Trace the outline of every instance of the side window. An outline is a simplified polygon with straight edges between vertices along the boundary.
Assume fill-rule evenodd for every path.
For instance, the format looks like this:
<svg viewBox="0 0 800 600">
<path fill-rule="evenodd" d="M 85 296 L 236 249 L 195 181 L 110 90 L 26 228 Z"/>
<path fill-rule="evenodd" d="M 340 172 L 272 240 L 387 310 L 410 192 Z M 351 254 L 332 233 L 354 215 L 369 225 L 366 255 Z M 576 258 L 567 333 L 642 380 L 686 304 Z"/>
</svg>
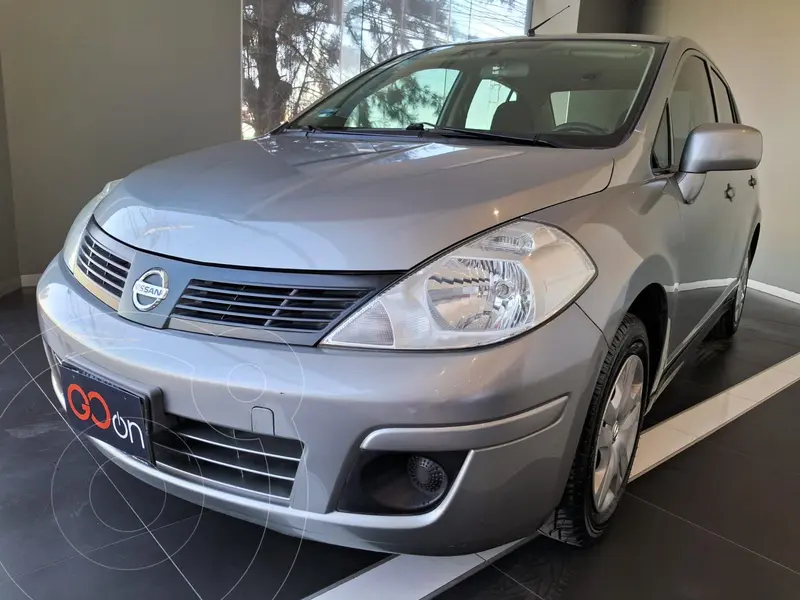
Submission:
<svg viewBox="0 0 800 600">
<path fill-rule="evenodd" d="M 458 70 L 438 68 L 421 70 L 392 82 L 368 97 L 354 108 L 344 125 L 351 127 L 403 129 L 412 123 L 423 122 L 437 123 L 444 107 L 445 102 L 459 74 Z"/>
<path fill-rule="evenodd" d="M 662 170 L 667 169 L 671 166 L 670 147 L 669 115 L 667 106 L 665 106 L 656 135 L 653 150 L 652 160 L 654 170 Z"/>
<path fill-rule="evenodd" d="M 517 94 L 510 88 L 496 81 L 489 79 L 482 79 L 479 84 L 472 99 L 468 112 L 465 126 L 472 129 L 485 130 L 490 130 L 497 107 L 507 101 L 513 101 L 517 99 Z"/>
<path fill-rule="evenodd" d="M 717 111 L 717 121 L 721 123 L 735 123 L 734 114 L 731 102 L 729 90 L 719 75 L 715 71 L 711 70 L 712 81 L 716 103 Z"/>
<path fill-rule="evenodd" d="M 712 95 L 705 63 L 702 59 L 692 56 L 685 60 L 682 65 L 669 103 L 674 143 L 674 149 L 673 162 L 679 161 L 689 134 L 693 129 L 700 125 L 716 121 Z"/>
</svg>

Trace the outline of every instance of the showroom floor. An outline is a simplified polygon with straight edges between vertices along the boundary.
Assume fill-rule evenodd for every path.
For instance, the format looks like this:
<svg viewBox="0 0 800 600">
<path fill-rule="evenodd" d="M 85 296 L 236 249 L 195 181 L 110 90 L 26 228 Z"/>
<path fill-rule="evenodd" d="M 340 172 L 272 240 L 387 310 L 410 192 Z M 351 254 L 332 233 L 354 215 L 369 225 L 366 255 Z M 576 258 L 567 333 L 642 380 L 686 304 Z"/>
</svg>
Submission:
<svg viewBox="0 0 800 600">
<path fill-rule="evenodd" d="M 297 599 L 312 595 L 321 600 L 364 598 L 396 599 L 434 597 L 445 599 L 497 598 L 554 599 L 611 598 L 800 598 L 800 523 L 795 506 L 800 493 L 800 441 L 795 424 L 800 396 L 800 354 L 800 307 L 751 290 L 742 326 L 733 343 L 708 342 L 681 372 L 650 413 L 635 469 L 640 476 L 632 483 L 611 531 L 597 548 L 581 552 L 539 538 L 501 550 L 455 558 L 393 557 L 339 548 L 290 538 L 190 505 L 132 479 L 112 465 L 103 465 L 115 486 L 99 470 L 100 455 L 89 456 L 53 409 L 47 365 L 39 340 L 31 290 L 0 299 L 0 566 L 0 599 L 171 598 L 268 598 Z M 700 441 L 696 441 L 741 413 L 742 417 Z"/>
</svg>

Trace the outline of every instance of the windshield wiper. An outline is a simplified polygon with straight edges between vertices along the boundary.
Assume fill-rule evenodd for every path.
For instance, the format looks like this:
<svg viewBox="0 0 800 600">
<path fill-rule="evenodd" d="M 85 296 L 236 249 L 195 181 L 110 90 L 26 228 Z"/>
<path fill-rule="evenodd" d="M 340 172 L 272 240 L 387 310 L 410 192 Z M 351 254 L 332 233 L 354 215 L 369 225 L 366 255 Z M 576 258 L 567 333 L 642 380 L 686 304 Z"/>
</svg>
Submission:
<svg viewBox="0 0 800 600">
<path fill-rule="evenodd" d="M 452 134 L 461 136 L 519 144 L 549 147 L 556 148 L 562 148 L 563 146 L 551 141 L 542 139 L 538 136 L 530 137 L 521 137 L 491 132 L 442 126 L 427 122 L 418 122 L 407 125 L 406 129 L 410 131 L 420 131 L 420 136 L 425 132 L 431 132 L 443 135 Z"/>
<path fill-rule="evenodd" d="M 276 130 L 275 133 L 291 131 L 302 131 L 306 133 L 331 133 L 357 135 L 371 135 L 373 136 L 386 135 L 386 132 L 376 131 L 371 131 L 366 129 L 342 126 L 322 126 L 307 124 L 301 125 L 283 126 Z"/>
</svg>

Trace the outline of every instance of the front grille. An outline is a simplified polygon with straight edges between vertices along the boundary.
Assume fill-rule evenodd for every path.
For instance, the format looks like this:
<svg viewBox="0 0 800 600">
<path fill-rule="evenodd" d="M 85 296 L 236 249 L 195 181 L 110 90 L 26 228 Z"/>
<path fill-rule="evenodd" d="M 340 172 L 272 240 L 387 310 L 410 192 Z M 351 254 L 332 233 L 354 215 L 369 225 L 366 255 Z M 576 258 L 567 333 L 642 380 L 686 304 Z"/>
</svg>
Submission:
<svg viewBox="0 0 800 600">
<path fill-rule="evenodd" d="M 131 264 L 101 245 L 87 233 L 81 242 L 77 259 L 77 266 L 86 277 L 110 294 L 117 298 L 121 297 Z"/>
<path fill-rule="evenodd" d="M 257 328 L 269 330 L 303 332 L 323 332 L 343 314 L 370 293 L 373 289 L 353 288 L 323 288 L 224 283 L 204 280 L 191 280 L 172 312 L 172 316 L 195 321 Z"/>
<path fill-rule="evenodd" d="M 217 427 L 194 421 L 181 419 L 176 427 L 156 433 L 153 440 L 156 463 L 158 468 L 201 480 L 205 484 L 243 489 L 276 502 L 288 504 L 292 489 L 303 450 L 303 444 L 299 440 L 259 435 L 227 428 Z"/>
</svg>

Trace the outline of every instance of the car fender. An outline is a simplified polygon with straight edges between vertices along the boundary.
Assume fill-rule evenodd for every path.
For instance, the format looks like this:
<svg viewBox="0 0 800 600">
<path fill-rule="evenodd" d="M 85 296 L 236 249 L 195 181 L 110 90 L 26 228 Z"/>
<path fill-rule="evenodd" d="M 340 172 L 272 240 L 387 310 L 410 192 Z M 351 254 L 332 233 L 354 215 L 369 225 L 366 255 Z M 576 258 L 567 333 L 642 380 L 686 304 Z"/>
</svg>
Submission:
<svg viewBox="0 0 800 600">
<path fill-rule="evenodd" d="M 607 341 L 611 340 L 630 306 L 644 289 L 653 284 L 661 286 L 667 297 L 668 316 L 673 314 L 676 284 L 676 251 L 683 239 L 678 199 L 674 194 L 674 186 L 668 186 L 666 178 L 658 178 L 643 184 L 629 184 L 608 189 L 599 193 L 579 198 L 529 215 L 530 219 L 554 224 L 567 232 L 584 248 L 596 266 L 597 274 L 593 282 L 576 300 L 578 305 L 603 333 Z"/>
</svg>

